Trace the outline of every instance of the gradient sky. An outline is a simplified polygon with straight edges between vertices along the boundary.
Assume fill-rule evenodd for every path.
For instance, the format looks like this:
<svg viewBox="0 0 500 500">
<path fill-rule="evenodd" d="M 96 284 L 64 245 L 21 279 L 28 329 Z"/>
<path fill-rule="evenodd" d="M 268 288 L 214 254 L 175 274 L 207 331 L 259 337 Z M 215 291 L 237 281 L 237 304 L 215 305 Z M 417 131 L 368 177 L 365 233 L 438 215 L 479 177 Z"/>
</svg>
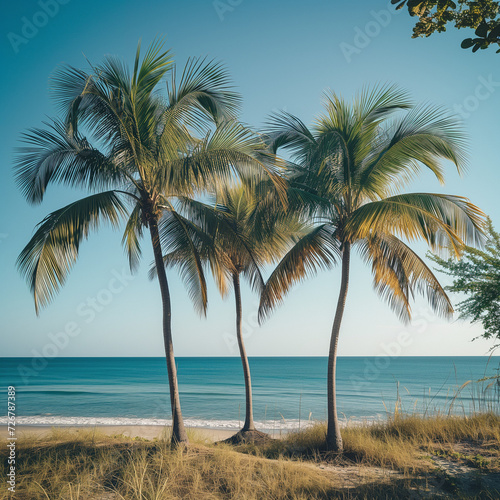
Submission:
<svg viewBox="0 0 500 500">
<path fill-rule="evenodd" d="M 450 164 L 446 186 L 442 187 L 430 176 L 422 176 L 411 189 L 465 195 L 487 212 L 500 229 L 498 142 L 498 106 L 500 98 L 499 56 L 493 49 L 475 54 L 460 49 L 459 44 L 469 33 L 452 31 L 426 39 L 410 39 L 413 20 L 405 13 L 395 13 L 388 1 L 295 1 L 229 0 L 124 2 L 120 0 L 52 0 L 30 1 L 4 4 L 0 25 L 3 72 L 0 87 L 2 97 L 0 211 L 0 304 L 2 340 L 0 356 L 35 356 L 40 354 L 68 356 L 162 356 L 160 296 L 157 283 L 146 279 L 152 256 L 145 240 L 143 264 L 136 275 L 130 279 L 119 232 L 101 231 L 82 246 L 80 258 L 61 293 L 37 319 L 28 287 L 15 268 L 15 259 L 32 234 L 34 226 L 49 212 L 75 199 L 80 193 L 52 186 L 43 205 L 29 207 L 14 184 L 12 169 L 14 152 L 22 132 L 57 114 L 48 94 L 48 77 L 61 62 L 86 68 L 85 58 L 98 63 L 104 54 L 115 54 L 131 62 L 140 37 L 145 47 L 157 36 L 163 36 L 181 66 L 189 56 L 205 55 L 224 61 L 245 101 L 240 119 L 258 128 L 272 110 L 286 109 L 309 123 L 321 110 L 322 92 L 328 87 L 349 97 L 364 85 L 390 82 L 410 91 L 416 102 L 430 102 L 443 105 L 461 115 L 470 138 L 470 164 L 468 174 L 460 178 Z M 459 321 L 447 322 L 432 315 L 424 300 L 414 304 L 415 323 L 405 327 L 372 290 L 370 270 L 355 257 L 339 353 L 344 355 L 484 355 L 492 343 L 472 338 L 482 333 L 481 326 Z M 257 297 L 246 288 L 243 296 L 248 355 L 327 355 L 332 320 L 338 292 L 339 271 L 322 274 L 296 287 L 279 310 L 260 329 L 255 325 Z M 175 351 L 178 356 L 221 356 L 238 354 L 234 338 L 234 307 L 232 297 L 222 301 L 210 284 L 208 319 L 197 317 L 177 276 L 170 272 L 173 301 L 173 327 Z M 65 328 L 73 337 L 54 348 Z M 39 25 L 29 32 L 29 22 Z M 43 15 L 43 4 L 51 15 Z M 423 256 L 425 246 L 417 246 Z"/>
</svg>

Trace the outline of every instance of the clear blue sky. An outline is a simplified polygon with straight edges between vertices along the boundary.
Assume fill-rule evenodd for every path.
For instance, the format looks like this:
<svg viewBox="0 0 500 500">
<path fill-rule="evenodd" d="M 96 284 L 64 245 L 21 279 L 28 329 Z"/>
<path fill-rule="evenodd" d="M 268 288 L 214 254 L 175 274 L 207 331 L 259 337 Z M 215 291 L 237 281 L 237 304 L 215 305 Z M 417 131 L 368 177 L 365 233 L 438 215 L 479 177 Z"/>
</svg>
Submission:
<svg viewBox="0 0 500 500">
<path fill-rule="evenodd" d="M 106 52 L 131 60 L 140 37 L 146 46 L 157 35 L 163 36 L 181 66 L 189 56 L 205 55 L 224 61 L 245 101 L 241 119 L 258 128 L 271 110 L 286 109 L 309 123 L 321 109 L 321 93 L 328 87 L 349 97 L 364 84 L 392 82 L 410 91 L 417 102 L 428 101 L 457 110 L 462 106 L 464 123 L 470 137 L 470 170 L 462 179 L 450 165 L 447 185 L 442 189 L 430 176 L 424 176 L 411 187 L 415 190 L 440 191 L 467 196 L 489 214 L 500 228 L 498 140 L 498 106 L 500 99 L 499 55 L 490 50 L 473 55 L 459 48 L 459 43 L 468 33 L 452 31 L 426 39 L 411 40 L 412 19 L 405 13 L 395 13 L 387 1 L 301 1 L 223 0 L 126 2 L 115 0 L 47 0 L 48 15 L 44 14 L 43 3 L 31 0 L 4 4 L 0 24 L 3 77 L 0 82 L 2 100 L 0 210 L 0 267 L 1 356 L 31 356 L 45 349 L 48 354 L 58 333 L 67 328 L 78 333 L 58 348 L 58 356 L 94 356 L 163 355 L 158 284 L 146 278 L 152 254 L 145 250 L 143 264 L 134 279 L 116 279 L 128 266 L 120 244 L 121 234 L 103 230 L 82 246 L 81 256 L 61 294 L 37 319 L 28 287 L 14 268 L 17 255 L 30 238 L 34 227 L 47 213 L 73 200 L 79 193 L 54 187 L 41 206 L 28 206 L 15 186 L 12 173 L 13 155 L 22 131 L 57 113 L 48 96 L 48 77 L 59 63 L 86 66 L 85 57 L 98 63 Z M 422 300 L 415 305 L 415 324 L 404 327 L 372 290 L 370 270 L 355 258 L 339 355 L 380 355 L 388 349 L 403 355 L 484 355 L 491 344 L 484 341 L 469 342 L 482 328 L 461 322 L 448 323 L 433 316 Z M 326 355 L 339 281 L 338 270 L 312 279 L 293 290 L 282 308 L 261 328 L 255 328 L 256 297 L 246 290 L 243 297 L 249 355 Z M 211 286 L 208 319 L 198 319 L 178 278 L 171 273 L 174 343 L 177 356 L 235 355 L 233 300 L 222 301 Z"/>
</svg>

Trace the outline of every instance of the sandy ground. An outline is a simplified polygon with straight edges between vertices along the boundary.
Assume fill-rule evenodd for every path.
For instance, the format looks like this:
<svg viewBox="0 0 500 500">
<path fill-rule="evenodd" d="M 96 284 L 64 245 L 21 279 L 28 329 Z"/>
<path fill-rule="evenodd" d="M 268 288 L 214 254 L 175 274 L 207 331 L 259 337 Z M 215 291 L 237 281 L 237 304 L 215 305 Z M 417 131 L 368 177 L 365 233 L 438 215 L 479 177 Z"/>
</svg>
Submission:
<svg viewBox="0 0 500 500">
<path fill-rule="evenodd" d="M 161 435 L 164 429 L 163 426 L 146 425 L 130 426 L 95 426 L 98 431 L 108 435 L 114 435 L 121 434 L 131 437 L 141 437 L 147 439 L 152 439 Z M 204 428 L 190 428 L 201 436 L 214 441 L 226 439 L 236 433 L 236 431 L 230 430 L 223 430 Z M 22 425 L 16 427 L 16 437 L 21 438 L 28 435 L 42 436 L 50 433 L 53 427 L 47 426 Z M 94 427 L 88 426 L 60 426 L 59 428 L 66 430 L 91 429 Z M 0 439 L 7 439 L 8 435 L 6 426 L 0 427 Z"/>
</svg>

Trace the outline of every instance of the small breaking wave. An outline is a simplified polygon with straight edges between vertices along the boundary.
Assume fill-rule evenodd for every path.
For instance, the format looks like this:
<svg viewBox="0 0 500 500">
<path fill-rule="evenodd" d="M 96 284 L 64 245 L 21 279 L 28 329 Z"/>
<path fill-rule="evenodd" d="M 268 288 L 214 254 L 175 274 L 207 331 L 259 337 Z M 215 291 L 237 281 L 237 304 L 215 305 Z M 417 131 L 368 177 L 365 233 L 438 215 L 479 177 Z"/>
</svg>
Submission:
<svg viewBox="0 0 500 500">
<path fill-rule="evenodd" d="M 159 426 L 172 426 L 172 419 L 144 418 L 114 417 L 70 417 L 38 415 L 36 416 L 18 416 L 16 419 L 16 425 L 53 426 Z M 184 418 L 184 424 L 188 427 L 192 427 L 223 430 L 238 430 L 241 426 L 243 422 L 236 420 L 217 420 Z M 301 421 L 299 425 L 299 420 L 282 420 L 269 420 L 265 422 L 255 422 L 257 427 L 264 430 L 289 431 L 313 425 L 314 421 Z M 0 417 L 0 424 L 5 425 L 7 422 L 7 417 Z"/>
<path fill-rule="evenodd" d="M 33 416 L 18 416 L 15 423 L 20 426 L 24 425 L 43 426 L 172 426 L 172 419 L 146 418 L 116 417 L 70 417 L 46 415 L 37 415 Z M 283 418 L 275 420 L 257 421 L 254 423 L 259 430 L 279 432 L 281 431 L 288 432 L 307 428 L 319 422 L 314 420 L 310 420 L 286 419 Z M 236 420 L 219 420 L 191 418 L 184 418 L 184 425 L 188 427 L 222 430 L 239 430 L 244 422 Z M 341 425 L 353 425 L 373 422 L 380 419 L 352 419 L 341 421 Z M 7 425 L 7 417 L 0 417 L 0 425 Z"/>
</svg>

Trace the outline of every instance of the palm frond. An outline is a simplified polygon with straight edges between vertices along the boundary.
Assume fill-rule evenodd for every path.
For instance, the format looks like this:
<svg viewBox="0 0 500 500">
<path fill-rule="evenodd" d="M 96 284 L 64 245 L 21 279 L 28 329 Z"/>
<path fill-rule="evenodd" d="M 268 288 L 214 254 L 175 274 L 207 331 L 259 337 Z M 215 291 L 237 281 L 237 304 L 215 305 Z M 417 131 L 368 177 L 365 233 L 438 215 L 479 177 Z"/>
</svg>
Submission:
<svg viewBox="0 0 500 500">
<path fill-rule="evenodd" d="M 313 134 L 303 122 L 297 117 L 285 111 L 281 111 L 273 114 L 268 118 L 265 130 L 266 143 L 271 152 L 275 153 L 281 148 L 288 150 L 297 161 L 304 157 L 310 149 L 315 147 L 316 140 Z"/>
<path fill-rule="evenodd" d="M 440 162 L 443 158 L 452 161 L 461 173 L 465 167 L 466 161 L 466 145 L 464 133 L 456 119 L 441 108 L 428 105 L 414 108 L 393 125 L 392 129 L 365 158 L 363 169 L 360 173 L 360 185 L 367 191 L 376 193 L 380 196 L 387 196 L 387 189 L 392 189 L 396 186 L 403 187 L 420 173 L 423 166 L 429 169 L 436 177 L 440 183 L 444 184 L 444 170 Z"/>
<path fill-rule="evenodd" d="M 446 318 L 450 318 L 453 313 L 453 307 L 444 289 L 430 269 L 420 257 L 404 243 L 393 235 L 373 234 L 363 240 L 359 240 L 355 245 L 360 249 L 362 256 L 367 263 L 371 264 L 374 281 L 374 287 L 377 292 L 390 306 L 403 321 L 409 321 L 411 317 L 411 310 L 410 301 L 416 292 L 426 296 L 433 311 Z"/>
<path fill-rule="evenodd" d="M 129 72 L 128 68 L 122 60 L 114 56 L 106 56 L 99 66 L 92 67 L 88 73 L 71 67 L 63 66 L 56 71 L 51 79 L 52 93 L 64 113 L 68 130 L 72 133 L 84 124 L 101 141 L 110 145 L 126 136 L 133 152 L 140 153 L 135 142 L 138 139 L 144 143 L 151 139 L 156 128 L 157 115 L 161 112 L 160 101 L 152 95 L 155 88 L 172 66 L 170 51 L 164 50 L 161 41 L 155 40 L 150 46 L 142 60 L 140 60 L 140 42 L 137 50 L 133 75 Z"/>
<path fill-rule="evenodd" d="M 234 205 L 235 199 L 226 191 L 222 196 L 221 202 L 214 207 L 186 198 L 180 199 L 183 213 L 187 214 L 187 218 L 211 238 L 211 244 L 207 245 L 205 249 L 200 249 L 203 260 L 209 262 L 218 288 L 223 297 L 227 290 L 226 278 L 237 272 L 242 272 L 253 288 L 260 291 L 264 283 L 260 270 L 258 242 L 252 236 L 248 220 L 250 213 L 245 217 L 243 223 L 239 224 L 235 219 L 238 215 L 237 209 Z"/>
<path fill-rule="evenodd" d="M 49 92 L 61 114 L 67 118 L 67 123 L 73 122 L 77 115 L 77 111 L 81 103 L 85 89 L 89 86 L 94 85 L 95 75 L 69 65 L 60 65 L 52 74 L 49 79 Z"/>
<path fill-rule="evenodd" d="M 108 191 L 84 198 L 50 214 L 39 224 L 34 235 L 18 257 L 17 265 L 21 273 L 27 280 L 34 297 L 36 313 L 49 303 L 65 281 L 78 255 L 81 242 L 87 238 L 91 230 L 96 230 L 101 223 L 106 222 L 113 226 L 117 226 L 121 217 L 126 214 L 126 207 L 114 191 Z"/>
<path fill-rule="evenodd" d="M 47 188 L 50 183 L 59 183 L 67 186 L 97 190 L 108 188 L 126 180 L 124 173 L 115 163 L 113 158 L 105 155 L 95 148 L 83 137 L 78 134 L 70 135 L 66 132 L 65 126 L 60 121 L 46 122 L 47 129 L 32 129 L 23 135 L 23 140 L 26 146 L 18 148 L 15 166 L 15 174 L 17 182 L 26 199 L 32 203 L 40 203 L 43 199 Z"/>
<path fill-rule="evenodd" d="M 141 62 L 140 59 L 140 53 L 141 43 L 138 44 L 134 66 L 134 71 L 132 79 L 133 84 L 132 91 L 143 99 L 149 96 L 161 81 L 167 72 L 173 69 L 173 62 L 170 50 L 165 50 L 163 41 L 160 39 L 155 39 L 148 48 Z M 121 88 L 121 82 L 127 74 L 126 70 L 117 71 L 119 79 L 115 82 L 110 80 L 111 85 Z M 103 76 L 108 80 L 109 79 L 105 73 Z"/>
<path fill-rule="evenodd" d="M 174 210 L 168 210 L 160 220 L 159 229 L 161 247 L 166 257 L 165 265 L 175 265 L 179 269 L 179 273 L 188 291 L 188 294 L 199 314 L 206 314 L 208 300 L 206 283 L 200 251 L 201 244 L 210 245 L 210 239 L 193 224 Z"/>
<path fill-rule="evenodd" d="M 225 122 L 203 140 L 198 142 L 190 154 L 170 162 L 159 169 L 155 180 L 164 192 L 176 192 L 190 194 L 194 191 L 216 190 L 219 185 L 232 182 L 235 175 L 249 177 L 253 171 L 263 172 L 271 179 L 280 195 L 286 204 L 285 183 L 278 172 L 274 155 L 264 155 L 262 141 L 251 130 L 236 122 Z"/>
<path fill-rule="evenodd" d="M 484 213 L 467 199 L 463 197 L 450 195 L 426 193 L 411 193 L 398 195 L 379 201 L 366 204 L 357 209 L 352 215 L 347 225 L 347 230 L 350 238 L 354 241 L 359 238 L 365 238 L 372 234 L 393 234 L 401 236 L 411 241 L 422 239 L 435 251 L 439 251 L 445 248 L 451 248 L 455 254 L 459 255 L 463 244 L 480 245 L 484 238 L 483 228 L 485 217 Z"/>
<path fill-rule="evenodd" d="M 316 274 L 320 269 L 330 269 L 336 262 L 340 255 L 339 243 L 334 237 L 330 228 L 324 224 L 313 229 L 307 234 L 299 239 L 281 260 L 272 273 L 266 283 L 261 296 L 259 311 L 259 319 L 263 320 L 276 307 L 283 302 L 285 296 L 293 285 L 312 275 Z"/>
<path fill-rule="evenodd" d="M 85 123 L 102 142 L 103 138 L 108 142 L 120 137 L 122 128 L 121 116 L 124 108 L 123 98 L 125 94 L 124 89 L 111 89 L 101 77 L 98 68 L 93 68 L 88 72 L 69 66 L 61 66 L 55 70 L 50 79 L 50 92 L 63 117 L 63 121 L 69 134 L 76 133 Z"/>
<path fill-rule="evenodd" d="M 408 92 L 392 84 L 383 84 L 372 87 L 366 86 L 356 94 L 353 104 L 354 112 L 358 119 L 366 127 L 368 124 L 377 123 L 390 117 L 393 113 L 402 110 L 412 108 L 412 101 Z"/>
<path fill-rule="evenodd" d="M 140 259 L 142 254 L 140 243 L 140 239 L 143 234 L 143 225 L 141 219 L 141 211 L 140 204 L 137 204 L 132 211 L 126 225 L 122 239 L 122 243 L 124 246 L 128 257 L 130 270 L 133 272 L 138 268 Z"/>
<path fill-rule="evenodd" d="M 178 119 L 182 120 L 186 125 L 199 129 L 205 125 L 207 118 L 216 123 L 235 119 L 241 104 L 241 97 L 233 91 L 229 75 L 222 64 L 213 60 L 209 61 L 203 58 L 192 58 L 186 63 L 178 83 L 175 67 L 172 73 L 171 79 L 167 87 L 168 101 L 167 113 L 175 112 Z"/>
</svg>

